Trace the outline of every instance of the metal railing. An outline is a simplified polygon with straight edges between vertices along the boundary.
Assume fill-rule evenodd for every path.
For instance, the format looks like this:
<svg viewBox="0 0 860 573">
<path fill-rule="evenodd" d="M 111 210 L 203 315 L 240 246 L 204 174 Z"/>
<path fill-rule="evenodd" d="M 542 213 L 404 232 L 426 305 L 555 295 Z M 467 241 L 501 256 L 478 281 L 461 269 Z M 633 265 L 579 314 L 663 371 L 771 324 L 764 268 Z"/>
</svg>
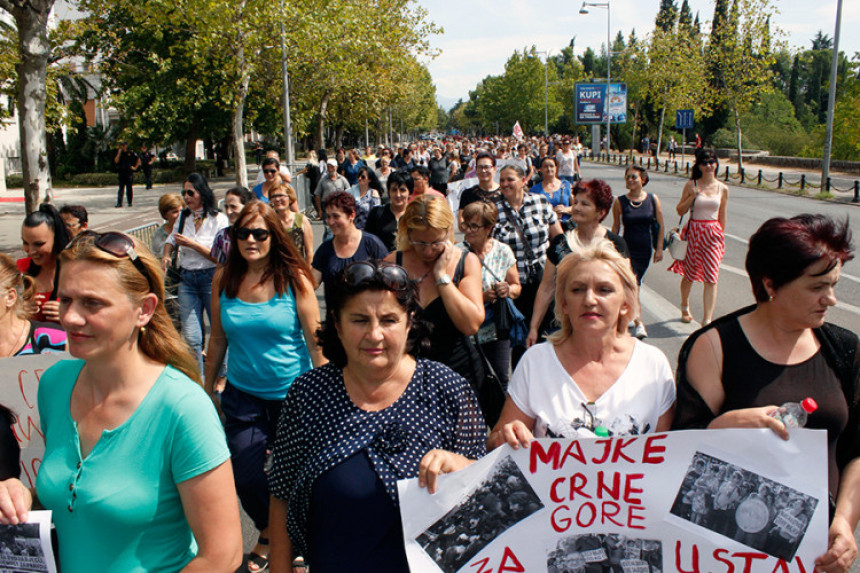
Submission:
<svg viewBox="0 0 860 573">
<path fill-rule="evenodd" d="M 745 168 L 737 169 L 735 173 L 731 173 L 731 166 L 725 165 L 722 174 L 718 171 L 715 175 L 727 182 L 735 182 L 739 184 L 775 189 L 786 189 L 797 188 L 802 192 L 808 190 L 817 190 L 822 193 L 834 191 L 846 193 L 853 191 L 852 203 L 860 203 L 860 180 L 854 180 L 852 185 L 843 189 L 833 184 L 832 178 L 828 177 L 823 183 L 816 184 L 808 180 L 807 174 L 800 174 L 799 178 L 793 181 L 782 171 L 778 172 L 776 177 L 770 178 L 765 176 L 762 169 L 758 169 L 751 177 Z M 636 165 L 659 172 L 689 175 L 691 170 L 691 163 L 687 161 L 679 167 L 679 161 L 667 159 L 662 161 L 657 157 L 644 157 L 632 158 L 629 154 L 613 153 L 600 153 L 593 161 L 623 166 Z M 775 188 L 765 183 L 776 183 Z"/>
</svg>

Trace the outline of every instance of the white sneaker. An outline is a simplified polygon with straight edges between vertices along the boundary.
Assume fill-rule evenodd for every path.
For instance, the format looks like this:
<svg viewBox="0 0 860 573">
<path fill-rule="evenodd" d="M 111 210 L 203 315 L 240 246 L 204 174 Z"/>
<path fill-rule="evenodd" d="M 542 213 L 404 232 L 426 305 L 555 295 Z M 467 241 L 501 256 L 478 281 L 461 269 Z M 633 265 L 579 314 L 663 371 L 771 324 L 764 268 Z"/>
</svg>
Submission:
<svg viewBox="0 0 860 573">
<path fill-rule="evenodd" d="M 634 334 L 635 337 L 641 340 L 648 336 L 647 332 L 644 326 L 644 324 L 640 323 L 635 327 Z"/>
</svg>

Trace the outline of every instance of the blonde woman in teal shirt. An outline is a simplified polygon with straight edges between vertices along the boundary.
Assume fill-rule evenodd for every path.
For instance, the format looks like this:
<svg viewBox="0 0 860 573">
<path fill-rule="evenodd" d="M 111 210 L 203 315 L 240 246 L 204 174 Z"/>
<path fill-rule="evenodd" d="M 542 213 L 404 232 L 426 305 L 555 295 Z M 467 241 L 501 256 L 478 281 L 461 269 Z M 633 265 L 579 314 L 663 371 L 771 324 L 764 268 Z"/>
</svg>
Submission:
<svg viewBox="0 0 860 573">
<path fill-rule="evenodd" d="M 163 304 L 163 283 L 159 265 L 146 248 L 137 253 L 133 239 L 120 233 L 82 233 L 61 255 L 62 266 L 59 280 L 60 322 L 69 335 L 69 351 L 77 360 L 62 361 L 44 373 L 39 384 L 38 402 L 46 448 L 33 493 L 16 479 L 0 482 L 0 523 L 24 523 L 32 506 L 51 509 L 59 540 L 59 563 L 64 573 L 178 571 L 234 572 L 242 560 L 241 529 L 228 449 L 214 408 L 200 386 L 196 362 L 172 325 Z"/>
</svg>

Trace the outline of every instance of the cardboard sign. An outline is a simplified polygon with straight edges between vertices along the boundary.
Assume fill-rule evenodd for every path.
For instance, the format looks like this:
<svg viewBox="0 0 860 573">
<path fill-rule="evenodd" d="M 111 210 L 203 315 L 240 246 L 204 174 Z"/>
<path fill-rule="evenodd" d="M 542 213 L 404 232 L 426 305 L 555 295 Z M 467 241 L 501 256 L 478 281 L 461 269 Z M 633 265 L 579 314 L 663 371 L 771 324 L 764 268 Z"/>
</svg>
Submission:
<svg viewBox="0 0 860 573">
<path fill-rule="evenodd" d="M 431 496 L 412 479 L 398 482 L 406 552 L 412 572 L 498 572 L 505 571 L 603 573 L 686 573 L 743 571 L 747 573 L 805 573 L 814 570 L 814 559 L 826 551 L 828 528 L 826 431 L 793 430 L 787 443 L 768 430 L 708 430 L 580 440 L 536 439 L 527 450 L 503 446 L 460 472 L 441 476 L 437 493 Z M 740 492 L 718 509 L 713 502 L 725 482 Z M 797 460 L 803 460 L 803 472 L 797 472 Z"/>
<path fill-rule="evenodd" d="M 0 359 L 0 403 L 11 409 L 17 416 L 17 421 L 12 428 L 21 448 L 21 481 L 29 487 L 34 487 L 37 473 L 45 450 L 45 442 L 41 429 L 39 413 L 37 407 L 37 393 L 39 381 L 44 371 L 60 360 L 72 358 L 65 352 L 23 356 Z"/>
</svg>

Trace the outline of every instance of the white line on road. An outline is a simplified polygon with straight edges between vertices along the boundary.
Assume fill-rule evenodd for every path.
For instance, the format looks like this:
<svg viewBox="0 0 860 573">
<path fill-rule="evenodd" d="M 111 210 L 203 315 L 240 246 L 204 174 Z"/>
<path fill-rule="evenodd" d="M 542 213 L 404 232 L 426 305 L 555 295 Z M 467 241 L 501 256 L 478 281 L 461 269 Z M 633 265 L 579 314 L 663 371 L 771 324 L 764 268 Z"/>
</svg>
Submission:
<svg viewBox="0 0 860 573">
<path fill-rule="evenodd" d="M 837 302 L 835 307 L 850 313 L 860 316 L 860 307 L 855 306 L 844 302 Z M 720 268 L 737 275 L 748 278 L 746 271 L 730 265 L 722 264 L 721 263 Z M 841 275 L 844 277 L 847 275 Z"/>
<path fill-rule="evenodd" d="M 657 318 L 657 322 L 661 322 L 663 326 L 681 338 L 687 337 L 700 327 L 697 323 L 691 323 L 687 324 L 680 322 L 680 311 L 679 307 L 669 301 L 654 290 L 643 284 L 640 287 L 640 303 L 643 309 Z"/>
</svg>

